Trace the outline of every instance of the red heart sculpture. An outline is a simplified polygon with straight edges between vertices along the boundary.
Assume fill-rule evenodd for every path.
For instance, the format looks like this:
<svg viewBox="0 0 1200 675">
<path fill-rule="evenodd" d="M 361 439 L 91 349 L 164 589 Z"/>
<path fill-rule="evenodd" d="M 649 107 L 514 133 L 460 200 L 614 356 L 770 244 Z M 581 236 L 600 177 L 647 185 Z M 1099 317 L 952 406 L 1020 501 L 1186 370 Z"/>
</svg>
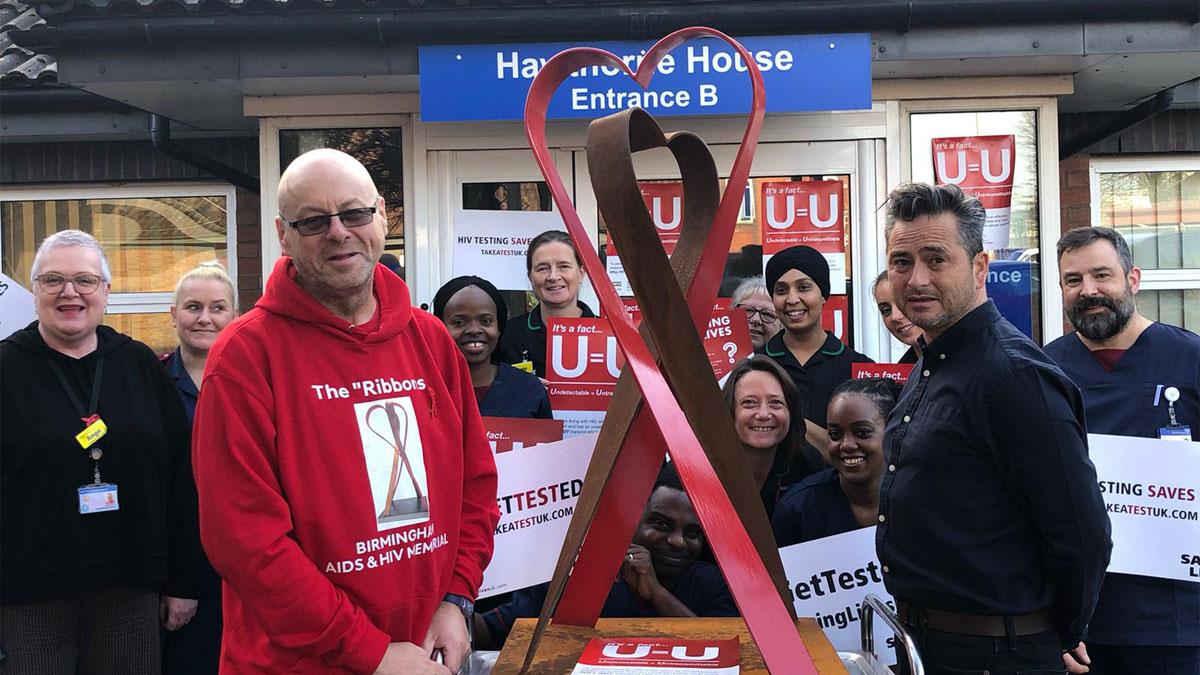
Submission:
<svg viewBox="0 0 1200 675">
<path fill-rule="evenodd" d="M 544 134 L 548 104 L 560 85 L 574 72 L 590 66 L 611 66 L 624 72 L 645 89 L 664 54 L 694 37 L 716 37 L 732 45 L 747 65 L 753 90 L 751 109 L 745 132 L 687 299 L 696 330 L 705 327 L 720 281 L 764 115 L 765 103 L 761 74 L 746 48 L 722 33 L 711 28 L 695 27 L 678 30 L 651 46 L 635 73 L 612 52 L 587 47 L 562 51 L 545 64 L 531 85 L 525 108 L 526 133 L 536 161 L 548 185 L 627 360 L 627 365 L 643 394 L 645 409 L 669 443 L 670 453 L 689 492 L 705 496 L 693 504 L 745 620 L 771 673 L 817 673 L 788 613 L 719 480 L 650 351 L 632 323 L 587 234 L 553 162 Z"/>
</svg>

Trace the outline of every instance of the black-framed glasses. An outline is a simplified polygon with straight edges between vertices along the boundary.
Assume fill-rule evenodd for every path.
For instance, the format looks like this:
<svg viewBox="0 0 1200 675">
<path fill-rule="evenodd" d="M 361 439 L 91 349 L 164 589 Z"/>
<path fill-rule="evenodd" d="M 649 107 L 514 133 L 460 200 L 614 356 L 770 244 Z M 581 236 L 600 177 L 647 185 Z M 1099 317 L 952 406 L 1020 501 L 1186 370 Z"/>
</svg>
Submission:
<svg viewBox="0 0 1200 675">
<path fill-rule="evenodd" d="M 67 282 L 71 282 L 76 292 L 82 295 L 89 295 L 96 291 L 104 280 L 101 276 L 92 274 L 81 274 L 71 277 L 55 273 L 46 273 L 34 277 L 34 280 L 45 293 L 56 294 L 63 291 Z"/>
<path fill-rule="evenodd" d="M 286 224 L 297 230 L 301 236 L 312 236 L 326 233 L 330 227 L 332 218 L 336 216 L 346 228 L 360 227 L 372 223 L 377 210 L 376 206 L 349 209 L 333 214 L 313 216 L 292 221 L 285 220 Z"/>
<path fill-rule="evenodd" d="M 775 323 L 779 318 L 775 312 L 768 310 L 755 308 L 750 306 L 740 305 L 737 307 L 746 312 L 748 320 L 752 318 L 757 314 L 762 322 L 765 324 Z"/>
</svg>

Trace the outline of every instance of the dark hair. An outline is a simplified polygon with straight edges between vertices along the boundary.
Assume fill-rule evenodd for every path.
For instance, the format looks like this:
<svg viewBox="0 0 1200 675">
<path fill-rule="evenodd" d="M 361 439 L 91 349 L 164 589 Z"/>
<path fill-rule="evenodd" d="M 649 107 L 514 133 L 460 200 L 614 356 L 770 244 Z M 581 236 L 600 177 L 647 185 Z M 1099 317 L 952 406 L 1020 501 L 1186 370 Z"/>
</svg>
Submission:
<svg viewBox="0 0 1200 675">
<path fill-rule="evenodd" d="M 528 246 L 525 257 L 527 270 L 527 274 L 532 271 L 532 262 L 535 251 L 542 246 L 551 243 L 560 243 L 565 244 L 572 249 L 577 264 L 582 266 L 582 261 L 578 251 L 573 241 L 568 233 L 560 230 L 548 230 L 538 235 L 531 240 Z"/>
<path fill-rule="evenodd" d="M 459 291 L 472 286 L 480 289 L 491 299 L 496 308 L 496 318 L 499 335 L 503 335 L 508 319 L 508 309 L 503 297 L 499 290 L 489 281 L 480 277 L 467 275 L 454 278 L 442 286 L 435 294 L 432 305 L 432 313 L 439 319 L 444 321 L 444 316 L 446 307 L 450 301 Z M 491 358 L 491 363 L 499 363 L 500 357 L 500 349 L 494 349 Z"/>
<path fill-rule="evenodd" d="M 922 216 L 932 217 L 947 213 L 953 214 L 958 224 L 959 240 L 971 260 L 984 249 L 982 236 L 986 213 L 978 198 L 965 195 L 957 186 L 949 184 L 933 185 L 922 183 L 909 183 L 898 187 L 890 193 L 887 199 L 887 220 L 885 230 L 885 241 L 889 241 L 896 221 L 911 221 Z"/>
<path fill-rule="evenodd" d="M 901 387 L 897 381 L 886 378 L 863 378 L 844 381 L 835 388 L 830 400 L 831 402 L 840 395 L 846 395 L 859 394 L 868 397 L 878 409 L 882 417 L 886 420 L 895 406 L 898 398 Z"/>
<path fill-rule="evenodd" d="M 1107 241 L 1115 249 L 1125 274 L 1129 275 L 1134 265 L 1132 253 L 1128 244 L 1122 235 L 1110 228 L 1104 227 L 1080 227 L 1069 230 L 1061 237 L 1057 244 L 1057 258 L 1060 262 L 1064 253 L 1073 251 L 1099 241 Z"/>
<path fill-rule="evenodd" d="M 885 269 L 875 278 L 872 284 L 871 289 L 872 295 L 873 295 L 878 285 L 887 279 L 888 275 L 888 271 Z"/>
<path fill-rule="evenodd" d="M 673 463 L 669 461 L 664 461 L 656 479 L 652 491 L 660 487 L 665 487 L 687 493 Z"/>
<path fill-rule="evenodd" d="M 780 384 L 790 416 L 789 427 L 786 435 L 777 448 L 773 472 L 777 477 L 788 473 L 793 458 L 803 455 L 806 447 L 804 412 L 799 390 L 785 370 L 769 356 L 754 354 L 737 363 L 730 372 L 722 389 L 723 396 L 731 416 L 736 408 L 736 386 L 741 379 L 751 372 L 764 372 L 773 376 Z M 813 463 L 813 459 L 809 457 L 800 457 L 807 463 Z M 819 460 L 814 466 L 818 467 L 823 466 L 823 460 Z"/>
</svg>

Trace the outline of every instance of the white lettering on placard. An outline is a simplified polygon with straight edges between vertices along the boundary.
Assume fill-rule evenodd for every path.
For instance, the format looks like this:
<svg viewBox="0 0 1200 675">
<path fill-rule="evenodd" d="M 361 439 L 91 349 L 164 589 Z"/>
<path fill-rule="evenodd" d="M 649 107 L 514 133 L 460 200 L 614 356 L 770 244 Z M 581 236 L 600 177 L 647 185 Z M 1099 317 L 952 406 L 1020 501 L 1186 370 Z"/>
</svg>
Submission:
<svg viewBox="0 0 1200 675">
<path fill-rule="evenodd" d="M 496 76 L 497 80 L 512 79 L 533 79 L 550 58 L 522 56 L 518 50 L 496 52 Z M 622 74 L 622 69 L 612 65 L 602 65 L 596 64 L 571 73 L 570 77 L 613 77 Z M 759 52 L 779 70 L 786 70 L 791 67 L 792 57 L 786 50 L 772 55 L 768 51 Z M 636 53 L 617 56 L 631 71 L 640 68 L 647 51 L 643 49 Z M 661 58 L 656 68 L 657 73 L 667 75 L 675 72 L 676 64 L 674 56 L 669 54 Z M 760 65 L 764 62 L 756 58 Z"/>
<path fill-rule="evenodd" d="M 738 72 L 747 72 L 748 68 L 740 53 L 717 50 L 710 50 L 708 45 L 690 46 L 686 49 L 687 58 L 687 68 L 689 73 L 725 73 L 731 70 Z M 789 71 L 793 64 L 793 56 L 789 50 L 758 50 L 750 55 L 763 73 L 773 70 Z"/>
<path fill-rule="evenodd" d="M 717 105 L 718 102 L 717 89 L 716 85 L 710 84 L 702 84 L 699 88 L 699 105 L 702 107 L 711 107 Z"/>
<path fill-rule="evenodd" d="M 1020 270 L 1005 270 L 1001 271 L 989 270 L 987 277 L 987 283 L 1008 283 L 1017 284 L 1021 283 L 1023 276 Z"/>
<path fill-rule="evenodd" d="M 995 175 L 991 170 L 990 149 L 980 149 L 979 163 L 967 163 L 966 150 L 956 150 L 958 172 L 953 176 L 948 174 L 946 168 L 945 151 L 939 151 L 935 154 L 939 173 L 946 183 L 957 185 L 963 181 L 969 172 L 979 173 L 987 182 L 996 184 L 1006 182 L 1009 178 L 1012 166 L 1010 148 L 1000 148 L 1002 166 L 1000 173 Z"/>
</svg>

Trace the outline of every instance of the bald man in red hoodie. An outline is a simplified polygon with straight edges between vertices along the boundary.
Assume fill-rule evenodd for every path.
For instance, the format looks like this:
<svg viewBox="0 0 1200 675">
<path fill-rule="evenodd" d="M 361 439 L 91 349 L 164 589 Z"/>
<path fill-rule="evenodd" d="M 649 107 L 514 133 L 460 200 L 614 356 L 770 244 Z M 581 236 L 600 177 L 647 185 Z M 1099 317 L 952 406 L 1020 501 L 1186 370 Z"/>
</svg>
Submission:
<svg viewBox="0 0 1200 675">
<path fill-rule="evenodd" d="M 386 232 L 385 204 L 366 169 L 348 154 L 321 148 L 298 157 L 280 177 L 276 225 L 283 251 L 255 308 L 224 330 L 209 356 L 195 420 L 193 461 L 200 500 L 201 537 L 207 554 L 224 581 L 222 673 L 451 673 L 461 666 L 470 647 L 465 622 L 491 554 L 497 516 L 495 467 L 476 405 L 467 364 L 439 320 L 411 307 L 406 283 L 378 264 Z"/>
</svg>

